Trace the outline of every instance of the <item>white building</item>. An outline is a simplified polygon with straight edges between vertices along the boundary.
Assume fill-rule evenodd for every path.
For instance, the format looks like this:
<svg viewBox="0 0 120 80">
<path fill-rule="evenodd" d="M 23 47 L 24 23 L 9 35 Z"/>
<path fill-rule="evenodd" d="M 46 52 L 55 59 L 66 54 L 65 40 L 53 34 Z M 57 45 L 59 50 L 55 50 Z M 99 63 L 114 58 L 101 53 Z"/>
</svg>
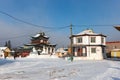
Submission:
<svg viewBox="0 0 120 80">
<path fill-rule="evenodd" d="M 72 47 L 73 45 L 73 52 L 74 56 L 83 57 L 87 59 L 90 59 L 101 60 L 105 58 L 105 47 L 106 43 L 105 45 L 106 41 L 106 36 L 102 34 L 98 34 L 93 32 L 93 30 L 89 29 L 86 30 L 76 35 L 72 35 L 73 43 Z"/>
</svg>

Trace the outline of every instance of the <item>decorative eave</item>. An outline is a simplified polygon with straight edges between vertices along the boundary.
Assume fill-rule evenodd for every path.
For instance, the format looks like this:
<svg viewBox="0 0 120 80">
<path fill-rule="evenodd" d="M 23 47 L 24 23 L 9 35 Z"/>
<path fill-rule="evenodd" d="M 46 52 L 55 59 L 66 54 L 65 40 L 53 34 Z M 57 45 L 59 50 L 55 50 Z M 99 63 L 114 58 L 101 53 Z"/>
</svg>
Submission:
<svg viewBox="0 0 120 80">
<path fill-rule="evenodd" d="M 48 46 L 56 47 L 56 44 L 48 44 Z"/>
<path fill-rule="evenodd" d="M 24 46 L 35 46 L 37 44 L 24 44 Z"/>
<path fill-rule="evenodd" d="M 48 44 L 42 43 L 40 44 L 24 44 L 24 46 L 39 46 L 44 45 L 49 46 L 56 47 L 56 44 Z"/>
<path fill-rule="evenodd" d="M 88 45 L 78 44 L 74 44 L 71 46 L 75 47 L 79 47 L 82 46 L 80 47 L 91 46 L 101 46 L 106 47 L 106 46 L 101 44 L 95 45 L 90 44 Z"/>
<path fill-rule="evenodd" d="M 46 39 L 49 39 L 49 37 L 42 36 L 36 37 L 33 36 L 30 38 L 35 39 L 40 39 L 38 38 L 42 37 Z"/>
</svg>

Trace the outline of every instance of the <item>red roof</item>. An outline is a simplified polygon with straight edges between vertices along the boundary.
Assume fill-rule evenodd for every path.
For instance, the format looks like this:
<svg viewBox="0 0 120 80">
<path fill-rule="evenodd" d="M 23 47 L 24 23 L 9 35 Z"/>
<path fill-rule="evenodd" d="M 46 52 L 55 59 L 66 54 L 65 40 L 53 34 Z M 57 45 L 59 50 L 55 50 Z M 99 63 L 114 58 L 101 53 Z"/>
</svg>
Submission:
<svg viewBox="0 0 120 80">
<path fill-rule="evenodd" d="M 109 41 L 111 42 L 106 42 L 106 44 L 115 43 L 120 43 L 120 41 Z"/>
</svg>

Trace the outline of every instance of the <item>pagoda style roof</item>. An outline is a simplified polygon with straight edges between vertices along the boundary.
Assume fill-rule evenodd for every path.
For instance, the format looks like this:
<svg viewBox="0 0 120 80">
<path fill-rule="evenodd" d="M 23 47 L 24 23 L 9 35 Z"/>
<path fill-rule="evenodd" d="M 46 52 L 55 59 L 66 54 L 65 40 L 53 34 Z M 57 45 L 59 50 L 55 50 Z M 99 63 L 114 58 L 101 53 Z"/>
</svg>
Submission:
<svg viewBox="0 0 120 80">
<path fill-rule="evenodd" d="M 33 35 L 32 38 L 36 38 L 43 37 L 47 39 L 49 39 L 49 37 L 44 34 L 46 33 L 42 32 L 39 32 L 41 33 L 37 33 L 34 37 Z"/>
<path fill-rule="evenodd" d="M 55 47 L 57 45 L 55 44 L 47 44 L 41 43 L 43 44 L 23 44 L 26 46 L 41 46 L 46 45 L 47 46 L 51 46 Z"/>
</svg>

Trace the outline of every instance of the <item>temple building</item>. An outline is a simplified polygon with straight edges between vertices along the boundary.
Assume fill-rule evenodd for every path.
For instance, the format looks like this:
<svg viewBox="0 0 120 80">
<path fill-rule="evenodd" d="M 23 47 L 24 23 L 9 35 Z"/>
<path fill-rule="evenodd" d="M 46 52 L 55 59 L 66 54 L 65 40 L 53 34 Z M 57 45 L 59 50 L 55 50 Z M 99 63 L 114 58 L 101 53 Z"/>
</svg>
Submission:
<svg viewBox="0 0 120 80">
<path fill-rule="evenodd" d="M 27 46 L 32 46 L 33 47 L 32 51 L 35 52 L 39 53 L 37 54 L 39 55 L 44 54 L 48 54 L 53 55 L 51 54 L 55 53 L 55 49 L 56 45 L 52 44 L 50 44 L 49 40 L 48 42 L 49 38 L 49 37 L 44 34 L 46 33 L 43 32 L 41 32 L 37 34 L 36 35 L 31 37 L 31 43 L 29 44 L 24 45 Z"/>
</svg>

